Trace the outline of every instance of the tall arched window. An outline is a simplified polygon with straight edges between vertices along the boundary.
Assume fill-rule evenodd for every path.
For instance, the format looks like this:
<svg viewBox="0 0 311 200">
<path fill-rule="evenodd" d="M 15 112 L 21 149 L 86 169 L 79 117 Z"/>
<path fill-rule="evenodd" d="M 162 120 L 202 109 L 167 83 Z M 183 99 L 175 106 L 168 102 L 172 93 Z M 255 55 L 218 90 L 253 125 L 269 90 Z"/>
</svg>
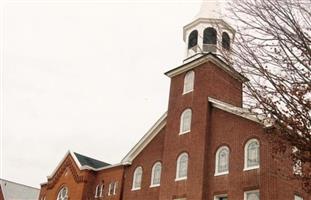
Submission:
<svg viewBox="0 0 311 200">
<path fill-rule="evenodd" d="M 203 36 L 204 34 L 203 39 L 203 43 L 206 44 L 212 44 L 216 45 L 217 43 L 217 32 L 214 28 L 208 27 L 210 28 L 206 28 L 204 31 Z"/>
<path fill-rule="evenodd" d="M 137 190 L 141 189 L 142 176 L 143 174 L 142 167 L 137 167 L 134 172 L 133 179 L 132 190 Z"/>
<path fill-rule="evenodd" d="M 260 148 L 259 141 L 256 139 L 250 139 L 246 144 L 244 149 L 245 153 L 244 159 L 245 165 L 244 167 L 246 171 L 247 170 L 252 169 L 259 168 L 260 162 Z"/>
<path fill-rule="evenodd" d="M 194 78 L 195 76 L 194 71 L 191 71 L 187 72 L 184 78 L 184 81 L 183 94 L 189 93 L 189 92 L 193 91 L 194 85 Z"/>
<path fill-rule="evenodd" d="M 95 198 L 102 197 L 103 185 L 104 184 L 100 184 L 96 186 L 95 194 Z"/>
<path fill-rule="evenodd" d="M 192 113 L 191 109 L 187 109 L 184 111 L 183 112 L 181 116 L 180 123 L 180 133 L 178 134 L 183 134 L 189 132 L 190 132 L 191 126 L 192 117 Z"/>
<path fill-rule="evenodd" d="M 57 200 L 68 200 L 68 188 L 66 187 L 62 187 L 59 192 L 57 196 Z"/>
<path fill-rule="evenodd" d="M 225 146 L 223 146 L 219 148 L 216 153 L 215 171 L 215 175 L 220 175 L 227 174 L 229 171 L 229 148 Z"/>
<path fill-rule="evenodd" d="M 230 38 L 228 33 L 224 32 L 223 31 L 222 38 L 222 47 L 227 50 L 230 50 Z"/>
<path fill-rule="evenodd" d="M 191 32 L 188 39 L 188 49 L 190 49 L 194 47 L 198 44 L 198 32 L 199 31 L 195 30 Z"/>
<path fill-rule="evenodd" d="M 177 160 L 176 178 L 177 182 L 179 180 L 182 180 L 187 179 L 188 167 L 188 155 L 187 153 L 183 153 L 181 154 L 180 154 Z"/>
<path fill-rule="evenodd" d="M 154 164 L 152 168 L 151 183 L 151 187 L 155 187 L 160 185 L 161 176 L 162 164 L 159 162 L 158 162 Z"/>
</svg>

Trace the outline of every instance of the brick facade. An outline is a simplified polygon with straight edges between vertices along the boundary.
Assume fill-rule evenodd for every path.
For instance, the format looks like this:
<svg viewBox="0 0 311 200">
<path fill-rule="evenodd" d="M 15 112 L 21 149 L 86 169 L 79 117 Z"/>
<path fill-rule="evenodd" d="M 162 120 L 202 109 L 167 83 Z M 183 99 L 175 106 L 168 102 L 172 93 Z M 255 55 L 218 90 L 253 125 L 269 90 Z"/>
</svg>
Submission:
<svg viewBox="0 0 311 200">
<path fill-rule="evenodd" d="M 271 145 L 265 135 L 263 125 L 261 124 L 212 106 L 208 99 L 212 97 L 238 107 L 242 106 L 242 82 L 228 73 L 212 62 L 207 61 L 193 68 L 195 74 L 194 91 L 183 95 L 184 78 L 186 71 L 175 76 L 171 80 L 171 84 L 168 109 L 165 124 L 144 147 L 135 151 L 137 155 L 129 162 L 98 170 L 92 170 L 80 169 L 70 154 L 63 161 L 51 178 L 49 178 L 47 183 L 42 185 L 40 198 L 46 197 L 46 200 L 55 200 L 59 190 L 63 186 L 68 187 L 69 200 L 83 200 L 94 199 L 96 186 L 100 183 L 104 184 L 103 197 L 95 199 L 128 200 L 170 200 L 182 198 L 189 200 L 213 200 L 215 195 L 227 194 L 229 199 L 244 200 L 244 191 L 260 190 L 260 200 L 293 200 L 296 193 L 306 200 L 311 200 L 310 196 L 306 194 L 300 189 L 299 184 L 281 177 L 277 173 L 280 166 L 277 160 L 271 156 Z M 260 169 L 244 171 L 244 147 L 247 141 L 252 138 L 257 138 L 260 143 Z M 215 177 L 215 157 L 217 149 L 225 144 L 230 150 L 229 165 L 229 174 Z M 189 156 L 188 175 L 187 180 L 175 181 L 177 156 L 183 152 L 187 152 Z M 191 132 L 179 136 L 180 115 L 186 108 L 190 108 L 192 113 Z M 160 187 L 150 187 L 152 166 L 158 161 L 162 162 L 161 183 Z M 132 191 L 133 173 L 139 165 L 143 170 L 141 190 Z M 118 186 L 115 195 L 108 196 L 108 184 L 116 181 Z M 291 165 L 283 167 L 289 169 Z"/>
</svg>

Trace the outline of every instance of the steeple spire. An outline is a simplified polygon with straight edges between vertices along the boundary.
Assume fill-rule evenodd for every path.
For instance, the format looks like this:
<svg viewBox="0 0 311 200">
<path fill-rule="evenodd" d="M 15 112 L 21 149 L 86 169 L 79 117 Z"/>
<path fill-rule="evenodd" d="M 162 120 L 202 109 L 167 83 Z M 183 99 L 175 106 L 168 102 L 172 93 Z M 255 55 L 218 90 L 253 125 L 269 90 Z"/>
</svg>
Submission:
<svg viewBox="0 0 311 200">
<path fill-rule="evenodd" d="M 222 2 L 219 1 L 221 0 L 203 0 L 199 13 L 196 15 L 195 19 L 202 18 L 220 19 L 222 18 Z"/>
</svg>

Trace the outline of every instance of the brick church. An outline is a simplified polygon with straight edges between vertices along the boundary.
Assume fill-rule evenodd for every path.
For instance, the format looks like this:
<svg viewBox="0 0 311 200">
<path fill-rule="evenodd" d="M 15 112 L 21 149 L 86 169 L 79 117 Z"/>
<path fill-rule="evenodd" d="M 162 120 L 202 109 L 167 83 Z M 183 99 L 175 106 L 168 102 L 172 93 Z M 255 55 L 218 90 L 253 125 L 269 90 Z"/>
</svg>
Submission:
<svg viewBox="0 0 311 200">
<path fill-rule="evenodd" d="M 244 77 L 227 64 L 223 58 L 223 52 L 230 53 L 230 47 L 234 41 L 235 31 L 221 16 L 221 6 L 216 2 L 204 1 L 199 13 L 192 22 L 183 28 L 183 39 L 186 45 L 185 59 L 183 64 L 165 73 L 171 80 L 168 106 L 167 110 L 125 157 L 117 164 L 110 164 L 70 151 L 66 154 L 55 170 L 47 179 L 46 183 L 41 184 L 40 200 L 311 200 L 310 195 L 304 193 L 299 184 L 278 175 L 280 164 L 276 158 L 272 157 L 272 145 L 265 135 L 265 128 L 274 129 L 271 125 L 265 124 L 254 115 L 242 107 L 243 101 L 242 89 L 243 85 L 248 79 Z M 288 166 L 281 166 L 288 173 L 292 173 L 293 168 L 288 161 Z"/>
</svg>

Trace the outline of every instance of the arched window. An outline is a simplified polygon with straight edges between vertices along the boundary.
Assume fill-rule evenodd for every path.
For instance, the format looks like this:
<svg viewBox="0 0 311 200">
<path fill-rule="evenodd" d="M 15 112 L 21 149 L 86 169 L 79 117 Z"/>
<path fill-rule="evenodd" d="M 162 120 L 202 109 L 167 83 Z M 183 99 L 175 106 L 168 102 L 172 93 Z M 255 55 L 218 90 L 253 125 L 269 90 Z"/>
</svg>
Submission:
<svg viewBox="0 0 311 200">
<path fill-rule="evenodd" d="M 191 32 L 188 39 L 188 49 L 190 49 L 194 47 L 198 44 L 198 32 L 199 31 L 195 30 Z"/>
<path fill-rule="evenodd" d="M 180 154 L 177 160 L 176 178 L 176 180 L 182 180 L 187 179 L 188 165 L 188 155 L 187 153 L 184 153 Z"/>
<path fill-rule="evenodd" d="M 215 171 L 215 175 L 219 175 L 226 174 L 229 172 L 229 148 L 225 146 L 223 146 L 219 148 L 216 153 Z"/>
<path fill-rule="evenodd" d="M 253 169 L 258 168 L 259 168 L 260 162 L 260 148 L 259 141 L 256 139 L 251 139 L 246 143 L 244 151 L 245 151 L 244 161 L 245 163 L 245 170 Z"/>
<path fill-rule="evenodd" d="M 217 43 L 217 32 L 214 28 L 208 27 L 210 28 L 206 28 L 204 31 L 203 36 L 204 34 L 203 39 L 203 43 L 206 44 L 212 44 L 216 45 Z"/>
<path fill-rule="evenodd" d="M 133 190 L 137 190 L 141 189 L 142 176 L 143 174 L 142 167 L 137 167 L 134 172 L 133 179 L 132 191 Z"/>
<path fill-rule="evenodd" d="M 159 162 L 158 162 L 154 164 L 152 168 L 151 183 L 151 187 L 159 186 L 160 184 L 161 176 L 162 164 Z"/>
<path fill-rule="evenodd" d="M 100 184 L 96 186 L 95 194 L 95 198 L 102 197 L 103 185 L 104 184 Z"/>
<path fill-rule="evenodd" d="M 68 188 L 66 187 L 62 187 L 59 192 L 57 196 L 57 200 L 68 200 Z"/>
<path fill-rule="evenodd" d="M 187 72 L 184 78 L 184 81 L 183 94 L 189 93 L 189 92 L 193 91 L 194 85 L 194 78 L 195 76 L 194 71 L 191 71 Z"/>
<path fill-rule="evenodd" d="M 227 50 L 230 50 L 230 38 L 228 34 L 229 33 L 223 32 L 222 37 L 222 47 Z"/>
<path fill-rule="evenodd" d="M 181 116 L 180 123 L 180 134 L 184 134 L 185 133 L 190 132 L 191 126 L 192 117 L 192 113 L 191 109 L 187 109 L 184 111 L 183 112 Z"/>
</svg>

